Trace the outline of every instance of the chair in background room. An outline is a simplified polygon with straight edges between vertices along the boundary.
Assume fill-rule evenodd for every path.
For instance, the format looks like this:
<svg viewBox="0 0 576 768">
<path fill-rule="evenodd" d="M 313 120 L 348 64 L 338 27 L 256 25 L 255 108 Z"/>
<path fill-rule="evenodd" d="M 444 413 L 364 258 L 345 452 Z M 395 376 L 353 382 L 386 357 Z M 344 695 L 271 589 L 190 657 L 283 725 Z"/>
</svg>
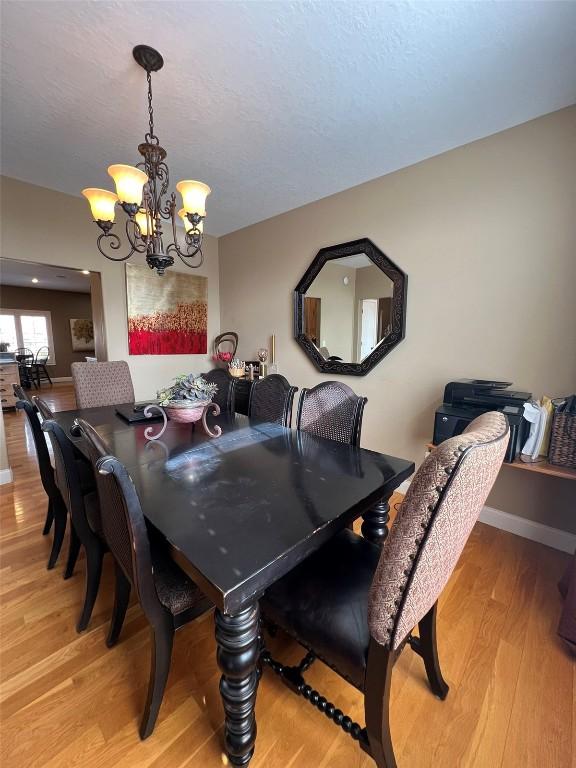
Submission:
<svg viewBox="0 0 576 768">
<path fill-rule="evenodd" d="M 133 385 L 128 364 L 124 361 L 111 361 L 109 362 L 74 362 L 71 366 L 71 370 L 76 397 L 77 406 L 82 409 L 133 402 L 135 401 Z"/>
<path fill-rule="evenodd" d="M 226 412 L 233 413 L 235 409 L 235 381 L 225 369 L 214 369 L 202 375 L 208 382 L 216 384 L 219 390 L 211 400 L 220 407 L 221 412 Z"/>
<path fill-rule="evenodd" d="M 253 383 L 250 392 L 248 411 L 249 417 L 283 425 L 287 427 L 291 427 L 292 407 L 294 396 L 298 388 L 290 385 L 284 376 L 277 374 L 271 374 Z"/>
<path fill-rule="evenodd" d="M 510 435 L 506 416 L 492 411 L 473 420 L 464 433 L 449 439 L 433 450 L 416 473 L 382 549 L 346 529 L 268 590 L 261 603 L 265 617 L 286 631 L 310 651 L 298 667 L 285 667 L 265 652 L 262 659 L 296 692 L 302 695 L 360 743 L 380 768 L 396 768 L 389 723 L 389 701 L 393 666 L 407 643 L 423 659 L 432 693 L 444 700 L 449 689 L 441 674 L 436 642 L 436 615 L 438 599 L 452 573 L 501 466 Z M 364 694 L 366 728 L 362 728 L 304 682 L 302 674 L 318 657 Z M 419 636 L 411 634 L 417 625 Z"/>
<path fill-rule="evenodd" d="M 297 414 L 297 429 L 317 436 L 334 440 L 355 446 L 359 446 L 361 433 L 363 413 L 367 398 L 356 395 L 352 389 L 345 384 L 334 381 L 326 381 L 311 389 L 303 389 L 300 395 Z"/>
<path fill-rule="evenodd" d="M 35 385 L 39 388 L 41 387 L 41 380 L 46 379 L 52 386 L 52 381 L 47 369 L 47 363 L 50 355 L 50 351 L 48 347 L 42 347 L 37 352 L 33 362 L 29 367 L 30 378 Z"/>
<path fill-rule="evenodd" d="M 29 389 L 32 383 L 31 367 L 34 362 L 34 353 L 29 349 L 24 347 L 20 347 L 15 350 L 15 359 L 18 365 L 19 374 L 21 385 Z"/>
<path fill-rule="evenodd" d="M 92 426 L 79 418 L 76 423 L 82 436 L 86 439 L 95 472 L 100 505 L 103 536 L 114 558 L 116 579 L 114 611 L 106 644 L 111 647 L 117 642 L 126 613 L 131 587 L 135 589 L 140 604 L 150 624 L 152 645 L 150 677 L 146 705 L 140 728 L 141 739 L 147 738 L 154 729 L 170 669 L 174 632 L 205 612 L 213 606 L 196 585 L 171 559 L 166 543 L 150 539 L 137 493 L 126 469 L 110 452 Z"/>
<path fill-rule="evenodd" d="M 37 456 L 41 482 L 48 499 L 48 508 L 42 535 L 47 535 L 54 523 L 54 534 L 52 547 L 47 567 L 50 571 L 55 566 L 62 546 L 66 527 L 67 515 L 65 504 L 57 485 L 45 437 L 42 431 L 37 407 L 28 398 L 20 385 L 13 385 L 14 394 L 17 399 L 15 407 L 25 412 L 30 426 Z"/>
</svg>

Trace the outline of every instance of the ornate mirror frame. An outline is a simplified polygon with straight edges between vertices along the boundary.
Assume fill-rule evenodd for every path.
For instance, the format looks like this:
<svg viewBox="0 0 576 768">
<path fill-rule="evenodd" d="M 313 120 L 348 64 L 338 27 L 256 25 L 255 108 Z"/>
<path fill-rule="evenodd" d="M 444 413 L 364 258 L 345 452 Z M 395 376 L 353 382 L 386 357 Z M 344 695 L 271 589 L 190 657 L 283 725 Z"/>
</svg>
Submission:
<svg viewBox="0 0 576 768">
<path fill-rule="evenodd" d="M 357 240 L 323 248 L 317 254 L 294 290 L 294 338 L 317 369 L 324 373 L 363 376 L 370 371 L 404 339 L 405 335 L 407 291 L 407 275 L 393 262 L 368 238 L 362 238 Z M 364 254 L 393 281 L 393 293 L 391 311 L 391 331 L 372 351 L 368 356 L 358 363 L 326 360 L 315 345 L 304 333 L 304 300 L 306 292 L 324 265 L 329 261 L 339 258 Z"/>
</svg>

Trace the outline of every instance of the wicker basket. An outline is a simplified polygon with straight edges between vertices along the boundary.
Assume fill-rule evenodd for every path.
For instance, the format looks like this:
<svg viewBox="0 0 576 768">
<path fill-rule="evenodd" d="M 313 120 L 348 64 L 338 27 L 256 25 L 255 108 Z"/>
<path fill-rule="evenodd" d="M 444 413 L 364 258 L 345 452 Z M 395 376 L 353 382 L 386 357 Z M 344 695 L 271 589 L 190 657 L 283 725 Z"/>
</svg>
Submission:
<svg viewBox="0 0 576 768">
<path fill-rule="evenodd" d="M 572 468 L 576 468 L 576 414 L 561 411 L 555 413 L 552 426 L 550 447 L 548 459 L 550 464 Z"/>
</svg>

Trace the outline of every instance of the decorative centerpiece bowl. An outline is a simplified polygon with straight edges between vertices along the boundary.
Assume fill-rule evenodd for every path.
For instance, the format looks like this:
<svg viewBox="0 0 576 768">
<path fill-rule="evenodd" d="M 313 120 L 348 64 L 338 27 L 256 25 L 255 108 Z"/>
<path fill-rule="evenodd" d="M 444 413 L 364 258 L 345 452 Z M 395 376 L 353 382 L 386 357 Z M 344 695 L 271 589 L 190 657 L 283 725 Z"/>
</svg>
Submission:
<svg viewBox="0 0 576 768">
<path fill-rule="evenodd" d="M 190 374 L 178 376 L 172 386 L 157 393 L 159 404 L 164 410 L 167 416 L 173 421 L 181 423 L 193 423 L 202 420 L 203 425 L 211 435 L 207 427 L 205 419 L 206 410 L 210 407 L 217 416 L 220 412 L 219 406 L 211 401 L 217 390 L 217 385 L 209 382 L 201 376 Z M 216 432 L 221 428 L 216 427 Z"/>
<path fill-rule="evenodd" d="M 245 362 L 235 357 L 228 365 L 228 369 L 231 376 L 238 378 L 245 376 Z"/>
<path fill-rule="evenodd" d="M 199 403 L 195 405 L 191 405 L 187 403 L 180 403 L 174 402 L 169 406 L 165 406 L 164 410 L 170 420 L 181 423 L 191 423 L 199 421 L 202 417 L 206 404 L 204 403 Z"/>
</svg>

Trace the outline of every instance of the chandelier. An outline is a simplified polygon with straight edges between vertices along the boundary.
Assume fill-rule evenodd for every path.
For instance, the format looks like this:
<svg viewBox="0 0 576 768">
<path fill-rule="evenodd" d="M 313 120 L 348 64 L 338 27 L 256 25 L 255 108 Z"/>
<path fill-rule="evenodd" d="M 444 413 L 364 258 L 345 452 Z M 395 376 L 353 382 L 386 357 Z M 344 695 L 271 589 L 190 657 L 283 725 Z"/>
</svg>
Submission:
<svg viewBox="0 0 576 768">
<path fill-rule="evenodd" d="M 167 154 L 154 132 L 154 120 L 152 100 L 151 73 L 161 69 L 164 63 L 161 54 L 147 45 L 138 45 L 133 50 L 134 59 L 147 72 L 148 94 L 149 129 L 138 149 L 144 160 L 134 166 L 118 164 L 109 166 L 108 172 L 115 182 L 116 192 L 88 187 L 81 192 L 88 199 L 94 220 L 102 232 L 97 239 L 97 247 L 104 256 L 113 261 L 126 261 L 135 253 L 146 254 L 147 265 L 161 275 L 174 264 L 174 253 L 190 268 L 199 268 L 203 262 L 202 244 L 206 199 L 212 190 L 205 183 L 192 180 L 181 181 L 175 186 L 182 197 L 182 206 L 177 214 L 176 196 L 174 192 L 164 201 L 169 185 L 169 170 L 165 160 Z M 117 203 L 126 214 L 125 231 L 130 251 L 126 256 L 114 255 L 121 247 L 121 240 L 113 230 Z M 177 243 L 176 214 L 182 219 L 185 229 L 184 244 Z M 170 223 L 172 241 L 164 248 L 163 221 Z"/>
</svg>

